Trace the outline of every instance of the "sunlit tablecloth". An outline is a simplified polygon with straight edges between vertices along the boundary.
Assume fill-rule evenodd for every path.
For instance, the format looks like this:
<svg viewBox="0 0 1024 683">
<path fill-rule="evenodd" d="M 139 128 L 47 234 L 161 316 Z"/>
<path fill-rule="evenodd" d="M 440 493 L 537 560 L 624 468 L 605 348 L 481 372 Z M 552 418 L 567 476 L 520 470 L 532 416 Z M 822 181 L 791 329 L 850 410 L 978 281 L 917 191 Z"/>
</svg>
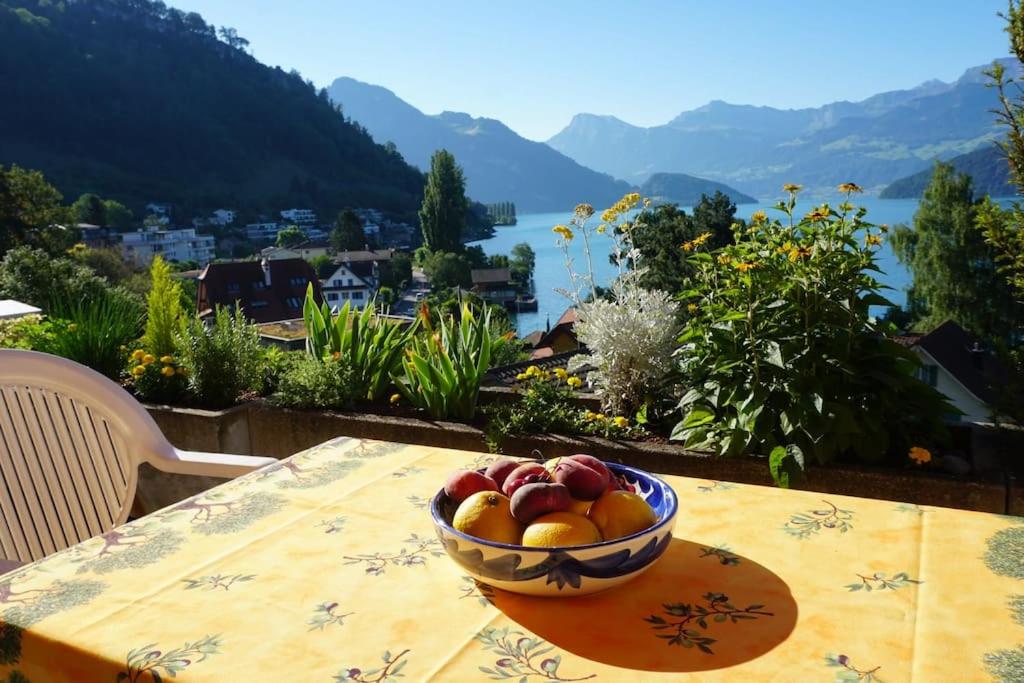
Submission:
<svg viewBox="0 0 1024 683">
<path fill-rule="evenodd" d="M 846 497 L 669 477 L 681 500 L 674 541 L 664 557 L 643 577 L 612 591 L 574 599 L 527 598 L 476 585 L 445 555 L 432 529 L 426 504 L 451 469 L 489 460 L 475 453 L 340 438 L 0 578 L 0 681 L 273 681 L 508 680 L 515 681 L 649 680 L 810 681 L 951 681 L 1024 680 L 1024 519 Z"/>
</svg>

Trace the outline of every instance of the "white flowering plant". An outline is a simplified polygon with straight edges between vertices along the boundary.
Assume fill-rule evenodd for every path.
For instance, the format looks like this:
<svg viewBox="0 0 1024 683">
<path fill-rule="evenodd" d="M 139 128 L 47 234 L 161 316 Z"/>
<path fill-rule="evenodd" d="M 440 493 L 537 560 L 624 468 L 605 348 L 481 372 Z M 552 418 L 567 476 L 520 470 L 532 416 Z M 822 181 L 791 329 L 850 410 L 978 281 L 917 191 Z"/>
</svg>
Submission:
<svg viewBox="0 0 1024 683">
<path fill-rule="evenodd" d="M 670 293 L 642 288 L 639 282 L 645 272 L 641 255 L 631 239 L 631 231 L 641 223 L 651 202 L 634 193 L 627 195 L 601 215 L 601 222 L 595 227 L 590 223 L 595 211 L 590 204 L 578 204 L 568 225 L 554 226 L 570 277 L 571 289 L 559 291 L 571 300 L 577 311 L 576 333 L 580 343 L 588 349 L 590 355 L 574 357 L 568 370 L 573 371 L 584 365 L 592 367 L 586 380 L 601 398 L 604 409 L 612 415 L 628 415 L 640 412 L 654 400 L 672 392 L 673 357 L 680 331 L 678 306 Z M 612 240 L 611 260 L 618 267 L 618 274 L 607 291 L 599 292 L 594 276 L 592 256 L 592 242 L 600 235 Z M 577 271 L 569 251 L 569 244 L 578 237 L 582 239 L 587 267 L 585 272 Z"/>
</svg>

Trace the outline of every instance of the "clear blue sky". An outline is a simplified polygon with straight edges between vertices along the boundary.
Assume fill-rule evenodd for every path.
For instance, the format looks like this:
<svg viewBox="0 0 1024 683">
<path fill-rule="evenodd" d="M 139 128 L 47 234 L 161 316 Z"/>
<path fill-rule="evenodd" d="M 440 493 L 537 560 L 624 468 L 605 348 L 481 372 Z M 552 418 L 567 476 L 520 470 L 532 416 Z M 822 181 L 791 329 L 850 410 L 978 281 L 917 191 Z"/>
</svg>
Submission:
<svg viewBox="0 0 1024 683">
<path fill-rule="evenodd" d="M 384 86 L 428 114 L 451 110 L 500 119 L 528 139 L 545 140 L 565 126 L 576 112 L 611 114 L 637 125 L 656 125 L 713 99 L 786 108 L 813 106 L 840 99 L 857 100 L 881 91 L 911 87 L 931 78 L 953 80 L 965 69 L 1007 54 L 1006 39 L 997 12 L 1006 8 L 1006 0 L 718 0 L 640 0 L 631 2 L 595 0 L 442 0 L 438 1 L 188 0 L 169 0 L 168 4 L 201 13 L 211 24 L 233 26 L 252 43 L 253 54 L 267 64 L 296 69 L 320 87 L 343 75 Z"/>
</svg>

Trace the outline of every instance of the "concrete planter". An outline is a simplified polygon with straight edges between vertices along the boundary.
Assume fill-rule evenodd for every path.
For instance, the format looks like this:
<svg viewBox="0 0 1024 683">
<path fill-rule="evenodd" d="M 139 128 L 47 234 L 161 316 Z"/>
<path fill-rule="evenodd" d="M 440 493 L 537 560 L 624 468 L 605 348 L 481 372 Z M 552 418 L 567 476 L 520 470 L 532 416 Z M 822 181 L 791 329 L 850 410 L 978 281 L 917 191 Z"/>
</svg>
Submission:
<svg viewBox="0 0 1024 683">
<path fill-rule="evenodd" d="M 208 411 L 160 406 L 146 406 L 170 441 L 179 447 L 199 450 L 283 457 L 341 435 L 481 452 L 488 450 L 482 430 L 462 423 L 368 413 L 303 411 L 276 408 L 260 401 L 221 411 Z M 972 479 L 908 470 L 842 466 L 809 469 L 803 488 L 824 493 L 894 500 L 988 512 L 1024 515 L 1024 490 L 1010 476 L 998 472 L 990 479 Z M 580 452 L 653 471 L 705 479 L 771 485 L 766 462 L 761 458 L 719 458 L 667 444 L 552 435 L 535 435 L 510 438 L 503 443 L 503 451 L 512 456 L 552 457 Z M 197 482 L 193 478 L 164 474 L 148 469 L 140 478 L 138 499 L 139 511 L 151 511 L 208 487 L 210 482 Z"/>
</svg>

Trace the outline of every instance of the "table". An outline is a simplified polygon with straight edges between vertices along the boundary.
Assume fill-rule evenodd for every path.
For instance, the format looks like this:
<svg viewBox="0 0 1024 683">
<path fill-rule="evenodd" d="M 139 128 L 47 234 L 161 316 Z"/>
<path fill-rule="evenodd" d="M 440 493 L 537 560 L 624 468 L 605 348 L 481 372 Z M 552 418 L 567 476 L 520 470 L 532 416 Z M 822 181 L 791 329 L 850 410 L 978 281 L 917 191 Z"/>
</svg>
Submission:
<svg viewBox="0 0 1024 683">
<path fill-rule="evenodd" d="M 604 593 L 570 599 L 527 598 L 474 583 L 446 556 L 435 537 L 426 504 L 452 468 L 485 465 L 489 455 L 379 442 L 338 438 L 0 578 L 0 681 L 33 681 L 296 681 L 493 680 L 528 681 L 945 681 L 1024 681 L 1024 519 L 986 514 L 668 476 L 681 501 L 674 540 L 663 559 L 634 582 Z"/>
</svg>

